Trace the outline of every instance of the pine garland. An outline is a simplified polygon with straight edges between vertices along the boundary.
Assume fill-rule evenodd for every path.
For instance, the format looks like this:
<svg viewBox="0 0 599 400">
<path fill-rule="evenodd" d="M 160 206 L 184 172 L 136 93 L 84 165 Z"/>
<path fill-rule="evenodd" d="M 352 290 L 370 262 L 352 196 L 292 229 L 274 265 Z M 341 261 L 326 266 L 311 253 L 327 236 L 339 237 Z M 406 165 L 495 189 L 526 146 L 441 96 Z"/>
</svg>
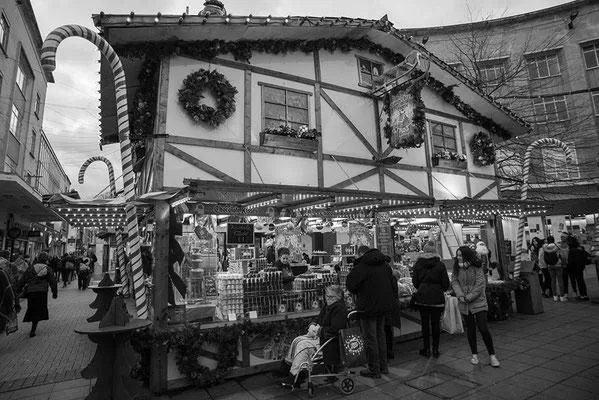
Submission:
<svg viewBox="0 0 599 400">
<path fill-rule="evenodd" d="M 165 347 L 170 351 L 175 351 L 175 357 L 178 369 L 196 386 L 202 388 L 209 387 L 222 382 L 237 361 L 239 340 L 242 335 L 260 335 L 273 338 L 291 334 L 296 335 L 306 331 L 313 318 L 300 318 L 269 322 L 253 322 L 246 320 L 241 323 L 213 329 L 202 329 L 200 325 L 186 325 L 160 332 L 150 328 L 138 331 L 133 334 L 131 342 L 135 350 L 142 355 L 140 362 L 132 372 L 133 376 L 147 383 L 149 378 L 149 359 L 148 354 L 154 346 L 159 347 Z M 202 353 L 202 345 L 207 344 L 217 344 L 217 366 L 214 370 L 199 363 L 199 358 Z"/>
<path fill-rule="evenodd" d="M 114 46 L 115 51 L 122 57 L 135 58 L 143 58 L 150 54 L 156 57 L 174 54 L 181 54 L 208 59 L 225 54 L 232 54 L 237 61 L 250 62 L 253 52 L 261 52 L 275 54 L 285 54 L 291 52 L 300 51 L 307 53 L 322 49 L 332 53 L 336 51 L 348 52 L 355 49 L 367 51 L 380 56 L 393 65 L 398 64 L 404 60 L 403 54 L 396 53 L 391 50 L 364 38 L 360 39 L 340 38 L 334 39 L 327 38 L 310 41 L 300 40 L 259 40 L 249 41 L 245 40 L 237 41 L 212 40 L 190 41 L 173 41 L 134 43 Z"/>
</svg>

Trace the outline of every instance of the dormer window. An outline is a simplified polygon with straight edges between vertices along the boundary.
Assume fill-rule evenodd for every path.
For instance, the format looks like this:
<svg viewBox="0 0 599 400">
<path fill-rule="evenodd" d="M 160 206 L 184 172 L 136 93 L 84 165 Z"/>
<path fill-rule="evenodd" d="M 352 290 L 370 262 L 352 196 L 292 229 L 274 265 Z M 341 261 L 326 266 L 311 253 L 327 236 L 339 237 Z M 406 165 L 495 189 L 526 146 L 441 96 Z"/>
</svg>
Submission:
<svg viewBox="0 0 599 400">
<path fill-rule="evenodd" d="M 359 77 L 359 85 L 370 88 L 373 84 L 373 80 L 377 77 L 383 74 L 383 64 L 361 57 L 357 57 Z"/>
</svg>

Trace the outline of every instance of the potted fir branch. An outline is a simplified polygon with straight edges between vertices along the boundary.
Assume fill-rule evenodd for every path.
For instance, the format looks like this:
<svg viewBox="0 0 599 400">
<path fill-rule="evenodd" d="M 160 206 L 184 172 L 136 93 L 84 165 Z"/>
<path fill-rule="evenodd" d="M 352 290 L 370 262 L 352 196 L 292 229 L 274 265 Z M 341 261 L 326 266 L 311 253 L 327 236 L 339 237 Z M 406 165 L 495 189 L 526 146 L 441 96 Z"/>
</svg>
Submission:
<svg viewBox="0 0 599 400">
<path fill-rule="evenodd" d="M 432 157 L 432 164 L 433 166 L 463 169 L 467 169 L 467 164 L 465 155 L 450 151 L 445 150 L 434 153 Z"/>
<path fill-rule="evenodd" d="M 260 134 L 260 145 L 274 147 L 313 152 L 317 151 L 318 147 L 318 138 L 321 134 L 315 129 L 308 129 L 308 127 L 304 125 L 298 130 L 294 129 L 287 125 L 282 125 L 275 129 L 271 128 L 264 129 Z"/>
</svg>

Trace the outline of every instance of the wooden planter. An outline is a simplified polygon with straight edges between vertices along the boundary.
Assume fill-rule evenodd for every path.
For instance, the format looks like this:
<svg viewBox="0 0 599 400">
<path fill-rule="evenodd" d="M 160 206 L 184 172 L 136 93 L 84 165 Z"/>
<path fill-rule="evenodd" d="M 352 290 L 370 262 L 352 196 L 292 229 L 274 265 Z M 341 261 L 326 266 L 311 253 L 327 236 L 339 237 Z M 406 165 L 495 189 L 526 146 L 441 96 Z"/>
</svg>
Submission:
<svg viewBox="0 0 599 400">
<path fill-rule="evenodd" d="M 440 158 L 432 158 L 432 165 L 435 167 L 440 167 L 458 169 L 467 169 L 467 161 L 455 160 L 451 160 Z"/>
<path fill-rule="evenodd" d="M 289 149 L 312 152 L 316 152 L 318 148 L 318 140 L 316 139 L 297 138 L 285 136 L 270 134 L 260 133 L 260 145 L 265 146 L 275 147 Z"/>
</svg>

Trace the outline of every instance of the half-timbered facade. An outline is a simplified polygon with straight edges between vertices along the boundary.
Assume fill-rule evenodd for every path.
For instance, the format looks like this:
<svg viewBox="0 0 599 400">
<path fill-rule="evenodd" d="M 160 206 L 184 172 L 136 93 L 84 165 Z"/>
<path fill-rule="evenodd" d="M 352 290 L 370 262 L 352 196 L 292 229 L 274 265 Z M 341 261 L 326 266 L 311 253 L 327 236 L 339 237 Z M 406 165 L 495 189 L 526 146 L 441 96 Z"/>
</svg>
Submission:
<svg viewBox="0 0 599 400">
<path fill-rule="evenodd" d="M 473 163 L 469 142 L 475 133 L 486 130 L 472 114 L 459 109 L 441 93 L 428 85 L 422 89 L 426 126 L 425 143 L 419 148 L 397 149 L 389 146 L 383 130 L 387 119 L 382 97 L 373 92 L 373 80 L 396 66 L 389 54 L 404 56 L 415 50 L 430 60 L 430 76 L 482 117 L 492 121 L 510 135 L 524 134 L 528 129 L 520 119 L 491 100 L 422 47 L 397 34 L 389 22 L 341 18 L 221 16 L 105 15 L 94 15 L 94 22 L 125 60 L 131 108 L 134 116 L 140 101 L 153 103 L 151 130 L 142 132 L 137 171 L 139 193 L 183 186 L 183 178 L 259 184 L 283 184 L 304 187 L 349 189 L 434 197 L 438 199 L 498 199 L 495 165 L 478 166 Z M 237 90 L 235 112 L 216 128 L 194 121 L 179 103 L 178 94 L 186 77 L 201 69 L 219 71 Z M 102 140 L 106 144 L 117 140 L 114 95 L 107 69 L 102 70 Z M 263 131 L 281 125 L 302 129 L 314 129 L 321 134 L 314 140 L 267 136 Z M 218 47 L 251 42 L 264 42 L 260 50 L 253 49 L 245 61 L 233 49 L 230 54 Z M 465 155 L 466 162 L 435 165 L 432 155 L 445 150 Z M 148 78 L 144 73 L 149 58 L 153 58 L 152 99 L 142 98 L 140 92 Z M 193 50 L 192 44 L 198 40 L 213 41 L 209 51 Z M 299 49 L 297 42 L 320 41 L 324 44 L 311 50 Z M 214 94 L 205 91 L 202 102 L 214 107 Z"/>
</svg>

